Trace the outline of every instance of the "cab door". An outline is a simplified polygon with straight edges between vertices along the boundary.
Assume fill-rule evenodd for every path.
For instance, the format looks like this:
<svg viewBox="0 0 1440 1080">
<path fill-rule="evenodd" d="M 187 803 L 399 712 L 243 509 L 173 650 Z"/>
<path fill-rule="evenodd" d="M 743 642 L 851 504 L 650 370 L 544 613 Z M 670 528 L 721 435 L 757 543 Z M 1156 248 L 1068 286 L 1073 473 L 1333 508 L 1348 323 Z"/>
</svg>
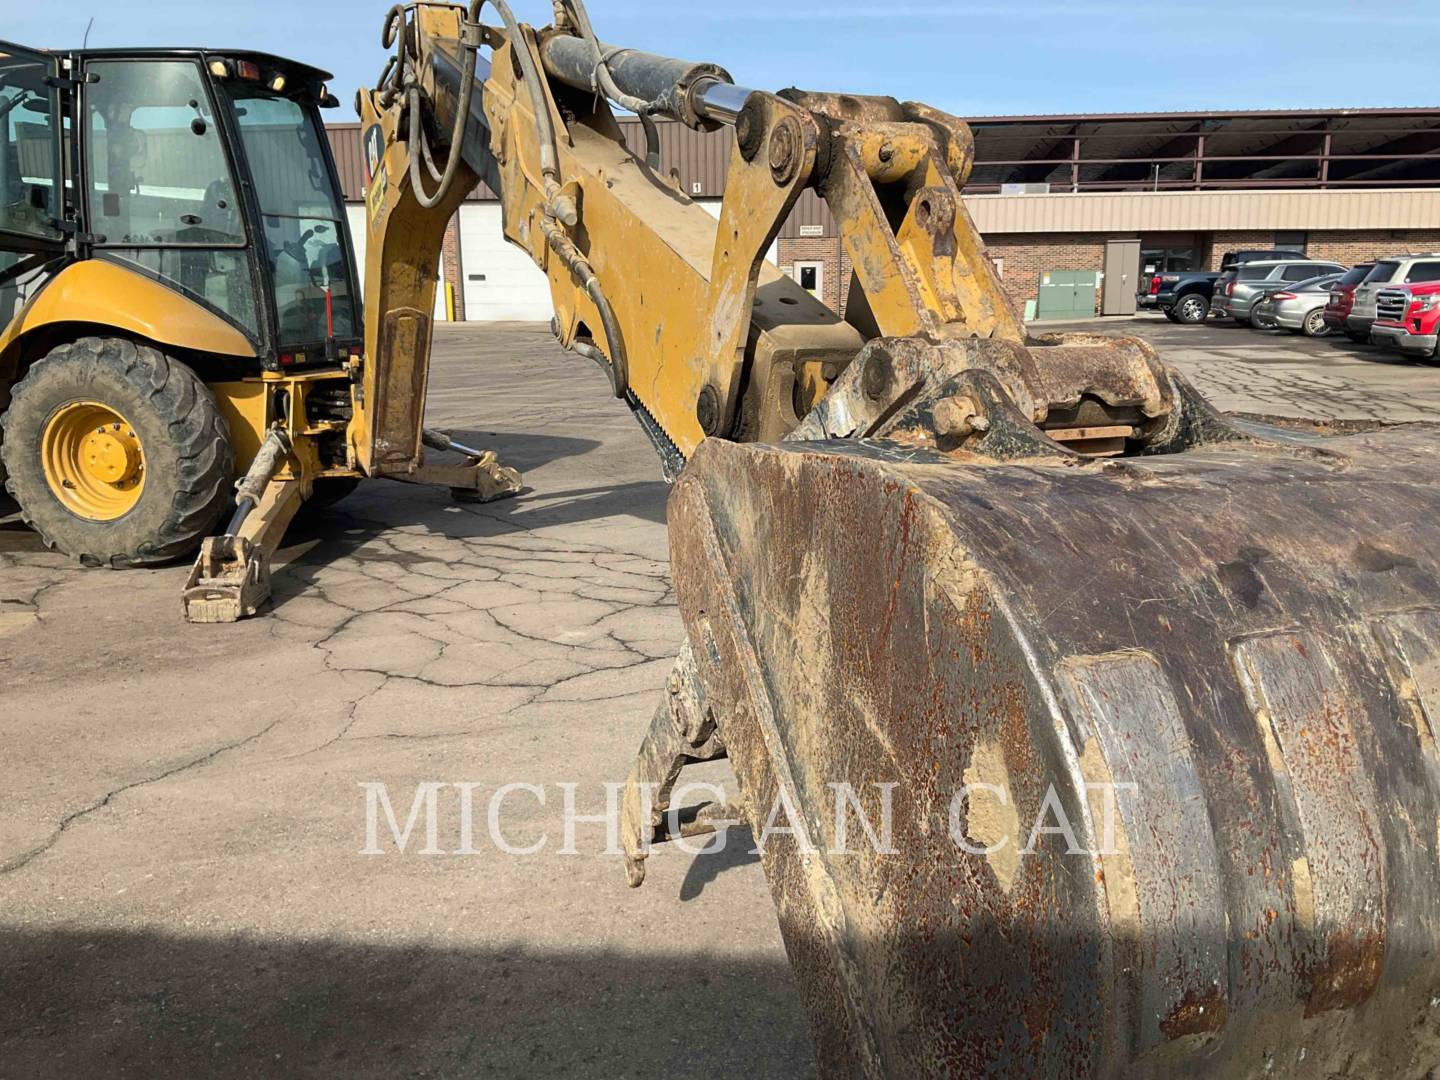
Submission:
<svg viewBox="0 0 1440 1080">
<path fill-rule="evenodd" d="M 13 263 L 29 256 L 59 254 L 65 247 L 62 153 L 63 121 L 58 87 L 61 81 L 58 57 L 0 41 L 0 252 L 10 253 Z"/>
</svg>

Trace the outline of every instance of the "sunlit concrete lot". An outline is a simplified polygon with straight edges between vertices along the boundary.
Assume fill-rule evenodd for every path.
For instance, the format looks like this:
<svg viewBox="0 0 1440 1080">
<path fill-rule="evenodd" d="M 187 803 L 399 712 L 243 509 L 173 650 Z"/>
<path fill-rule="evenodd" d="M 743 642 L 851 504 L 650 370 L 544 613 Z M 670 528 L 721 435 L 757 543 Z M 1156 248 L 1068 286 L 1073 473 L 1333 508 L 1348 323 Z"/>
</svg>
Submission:
<svg viewBox="0 0 1440 1080">
<path fill-rule="evenodd" d="M 0 1076 L 330 1073 L 365 1076 L 808 1076 L 813 1060 L 764 880 L 743 829 L 720 855 L 657 854 L 644 889 L 629 890 L 602 823 L 580 822 L 566 854 L 566 790 L 583 815 L 605 810 L 605 785 L 622 782 L 682 637 L 666 561 L 665 488 L 647 440 L 592 366 L 559 352 L 544 327 L 467 325 L 440 330 L 428 422 L 497 451 L 527 479 L 521 498 L 485 506 L 454 506 L 441 491 L 378 482 L 294 528 L 276 567 L 277 602 L 261 617 L 233 627 L 189 627 L 179 618 L 184 566 L 144 572 L 84 571 L 47 552 L 0 501 Z M 1364 347 L 1142 318 L 1099 326 L 1149 336 L 1224 409 L 1328 417 L 1440 419 L 1440 368 L 1402 362 Z M 380 854 L 367 854 L 367 785 L 383 785 L 402 827 L 421 784 L 438 785 L 435 847 L 421 816 L 400 854 L 379 808 Z M 470 851 L 462 849 L 462 790 L 473 807 Z M 734 786 L 723 766 L 702 775 Z M 500 838 L 490 830 L 490 807 L 499 806 Z"/>
</svg>

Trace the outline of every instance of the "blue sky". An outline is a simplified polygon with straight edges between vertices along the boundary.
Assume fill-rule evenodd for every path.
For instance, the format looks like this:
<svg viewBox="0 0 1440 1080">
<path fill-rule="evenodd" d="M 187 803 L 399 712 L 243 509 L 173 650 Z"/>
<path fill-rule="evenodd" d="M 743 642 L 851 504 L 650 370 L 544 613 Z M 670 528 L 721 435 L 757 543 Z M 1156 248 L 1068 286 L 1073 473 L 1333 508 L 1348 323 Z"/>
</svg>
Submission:
<svg viewBox="0 0 1440 1080">
<path fill-rule="evenodd" d="M 1440 2 L 1331 0 L 1180 3 L 1173 0 L 908 3 L 740 0 L 590 0 L 591 18 L 603 40 L 722 64 L 743 84 L 767 90 L 795 85 L 919 99 L 960 115 L 1207 109 L 1440 105 Z M 166 44 L 236 45 L 280 52 L 334 71 L 339 99 L 350 102 L 356 85 L 374 79 L 384 59 L 378 40 L 386 0 L 0 0 L 0 33 L 17 42 L 60 48 L 79 46 L 92 13 L 91 46 Z M 511 0 L 522 21 L 549 22 L 549 0 Z M 350 119 L 348 103 L 334 117 Z"/>
</svg>

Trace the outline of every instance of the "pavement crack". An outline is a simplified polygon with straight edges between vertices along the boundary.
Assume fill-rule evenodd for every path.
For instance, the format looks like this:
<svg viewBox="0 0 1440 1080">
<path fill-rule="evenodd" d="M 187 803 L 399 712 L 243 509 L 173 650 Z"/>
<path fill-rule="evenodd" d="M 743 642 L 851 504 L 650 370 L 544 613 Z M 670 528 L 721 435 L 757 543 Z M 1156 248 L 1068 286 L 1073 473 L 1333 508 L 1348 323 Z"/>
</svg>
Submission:
<svg viewBox="0 0 1440 1080">
<path fill-rule="evenodd" d="M 71 827 L 91 814 L 109 805 L 118 797 L 133 790 L 160 782 L 209 763 L 221 755 L 254 743 L 287 719 L 283 716 L 272 721 L 260 730 L 246 737 L 218 747 L 200 756 L 148 777 L 125 784 L 113 789 L 94 802 L 64 816 L 49 836 L 39 845 L 5 862 L 0 864 L 0 875 L 10 874 L 21 869 L 52 848 Z"/>
</svg>

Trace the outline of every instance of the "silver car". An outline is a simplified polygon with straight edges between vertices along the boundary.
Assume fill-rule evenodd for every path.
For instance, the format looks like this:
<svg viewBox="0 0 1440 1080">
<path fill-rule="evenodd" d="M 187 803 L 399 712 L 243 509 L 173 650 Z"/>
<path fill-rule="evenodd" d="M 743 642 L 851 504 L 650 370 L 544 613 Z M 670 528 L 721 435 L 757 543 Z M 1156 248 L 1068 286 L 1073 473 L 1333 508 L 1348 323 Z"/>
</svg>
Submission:
<svg viewBox="0 0 1440 1080">
<path fill-rule="evenodd" d="M 1283 328 L 1295 333 L 1303 333 L 1311 337 L 1322 337 L 1330 334 L 1330 327 L 1325 323 L 1324 314 L 1330 291 L 1341 278 L 1339 274 L 1327 274 L 1280 288 L 1268 293 L 1251 306 L 1251 319 L 1254 326 L 1261 329 Z"/>
<path fill-rule="evenodd" d="M 1211 313 L 1224 317 L 1229 317 L 1244 325 L 1250 324 L 1252 305 L 1267 293 L 1319 276 L 1343 274 L 1347 268 L 1343 265 L 1329 261 L 1292 259 L 1255 262 L 1242 265 L 1216 281 Z"/>
</svg>

